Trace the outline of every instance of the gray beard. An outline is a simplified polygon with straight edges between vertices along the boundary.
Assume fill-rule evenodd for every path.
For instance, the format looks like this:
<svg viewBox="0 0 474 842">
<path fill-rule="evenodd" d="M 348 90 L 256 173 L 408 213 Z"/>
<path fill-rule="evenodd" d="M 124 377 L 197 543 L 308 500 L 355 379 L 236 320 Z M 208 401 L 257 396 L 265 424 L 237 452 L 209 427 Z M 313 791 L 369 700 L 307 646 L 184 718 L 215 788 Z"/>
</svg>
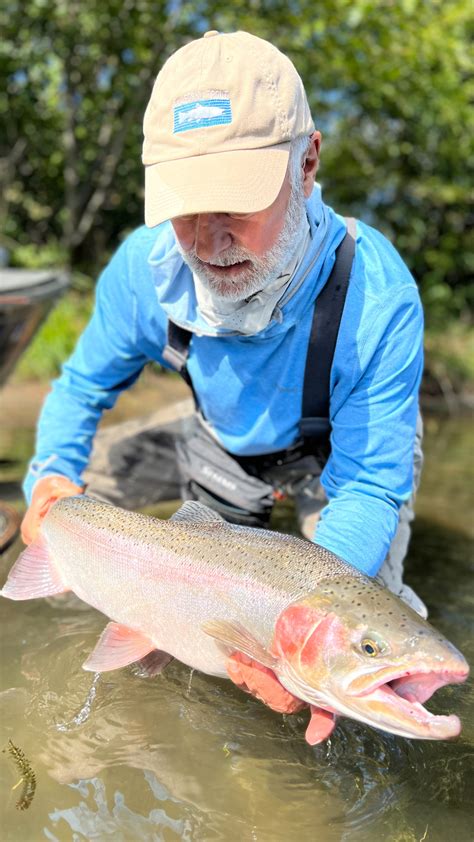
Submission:
<svg viewBox="0 0 474 842">
<path fill-rule="evenodd" d="M 223 278 L 212 270 L 212 266 L 202 261 L 197 255 L 194 247 L 189 250 L 184 250 L 177 240 L 177 246 L 184 260 L 203 285 L 214 298 L 229 302 L 236 302 L 248 299 L 276 280 L 295 255 L 299 245 L 301 231 L 306 222 L 306 214 L 304 194 L 302 184 L 292 186 L 283 227 L 275 243 L 263 256 L 259 257 L 252 252 L 240 246 L 232 245 L 212 261 L 215 266 L 226 266 L 246 260 L 252 263 L 236 278 Z"/>
</svg>

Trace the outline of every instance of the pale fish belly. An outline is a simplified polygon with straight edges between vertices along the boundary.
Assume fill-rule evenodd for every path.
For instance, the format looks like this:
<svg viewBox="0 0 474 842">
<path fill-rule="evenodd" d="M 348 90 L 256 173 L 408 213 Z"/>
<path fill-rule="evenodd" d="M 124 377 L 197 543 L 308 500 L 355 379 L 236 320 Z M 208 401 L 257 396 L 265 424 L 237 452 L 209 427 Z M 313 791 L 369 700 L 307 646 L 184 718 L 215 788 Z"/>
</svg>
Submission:
<svg viewBox="0 0 474 842">
<path fill-rule="evenodd" d="M 226 653 L 218 643 L 200 629 L 206 620 L 226 619 L 241 624 L 265 645 L 270 641 L 277 616 L 288 601 L 283 594 L 259 587 L 258 582 L 225 576 L 221 579 L 216 572 L 193 563 L 192 558 L 180 558 L 166 550 L 154 548 L 152 556 L 140 546 L 127 547 L 124 540 L 104 542 L 103 536 L 82 535 L 60 532 L 50 528 L 45 536 L 50 555 L 63 580 L 78 597 L 114 621 L 149 637 L 157 648 L 170 654 L 190 667 L 211 675 L 226 676 Z"/>
</svg>

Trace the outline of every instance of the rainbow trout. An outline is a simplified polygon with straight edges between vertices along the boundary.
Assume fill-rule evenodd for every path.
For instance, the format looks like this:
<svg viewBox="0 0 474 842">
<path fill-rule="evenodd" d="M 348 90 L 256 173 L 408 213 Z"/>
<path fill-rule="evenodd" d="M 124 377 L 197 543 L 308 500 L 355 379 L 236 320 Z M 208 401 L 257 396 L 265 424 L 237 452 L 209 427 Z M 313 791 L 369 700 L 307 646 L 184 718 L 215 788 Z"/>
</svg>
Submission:
<svg viewBox="0 0 474 842">
<path fill-rule="evenodd" d="M 16 601 L 71 591 L 111 619 L 83 668 L 93 671 L 113 670 L 142 659 L 155 674 L 173 658 L 209 675 L 227 677 L 226 664 L 229 654 L 239 651 L 273 671 L 285 689 L 311 706 L 312 715 L 306 739 L 313 744 L 326 738 L 333 731 L 336 715 L 347 716 L 380 729 L 410 738 L 441 739 L 456 736 L 461 730 L 457 716 L 434 716 L 422 705 L 441 686 L 466 680 L 469 667 L 459 651 L 399 598 L 321 546 L 284 534 L 228 524 L 203 504 L 188 501 L 169 521 L 162 521 L 81 496 L 61 499 L 53 505 L 43 522 L 40 540 L 27 548 L 14 565 L 1 594 Z"/>
</svg>

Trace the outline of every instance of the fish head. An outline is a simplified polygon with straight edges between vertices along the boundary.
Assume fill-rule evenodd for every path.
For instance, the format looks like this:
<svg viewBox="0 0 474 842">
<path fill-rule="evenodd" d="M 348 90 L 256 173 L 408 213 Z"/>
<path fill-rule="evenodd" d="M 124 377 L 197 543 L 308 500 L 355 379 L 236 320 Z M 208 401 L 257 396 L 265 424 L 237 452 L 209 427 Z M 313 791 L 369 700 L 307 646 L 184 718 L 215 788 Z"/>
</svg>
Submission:
<svg viewBox="0 0 474 842">
<path fill-rule="evenodd" d="M 349 577 L 322 582 L 317 591 L 290 605 L 280 615 L 275 626 L 271 651 L 279 660 L 278 677 L 285 688 L 307 702 L 335 713 L 349 717 L 389 732 L 412 738 L 441 739 L 457 736 L 461 728 L 458 716 L 434 716 L 422 705 L 437 689 L 447 684 L 463 682 L 467 677 L 469 668 L 462 654 L 442 635 L 395 595 L 374 581 L 364 578 Z"/>
</svg>

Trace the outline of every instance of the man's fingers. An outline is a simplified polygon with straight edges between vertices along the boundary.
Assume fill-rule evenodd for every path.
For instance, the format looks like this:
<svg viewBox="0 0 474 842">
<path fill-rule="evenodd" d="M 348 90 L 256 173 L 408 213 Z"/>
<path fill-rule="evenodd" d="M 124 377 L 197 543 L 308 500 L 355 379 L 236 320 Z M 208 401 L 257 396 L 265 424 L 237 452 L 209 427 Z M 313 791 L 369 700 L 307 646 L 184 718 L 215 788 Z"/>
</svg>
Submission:
<svg viewBox="0 0 474 842">
<path fill-rule="evenodd" d="M 85 489 L 63 476 L 56 475 L 42 478 L 36 484 L 33 491 L 31 503 L 23 519 L 21 526 L 21 532 L 22 538 L 25 544 L 31 544 L 38 536 L 42 521 L 53 504 L 59 499 L 63 497 L 72 496 L 82 493 Z"/>
<path fill-rule="evenodd" d="M 24 543 L 28 545 L 33 542 L 35 537 L 34 532 L 31 514 L 28 510 L 22 521 L 21 526 L 21 536 Z"/>
<path fill-rule="evenodd" d="M 229 657 L 226 667 L 230 678 L 241 689 L 257 698 L 273 710 L 282 713 L 295 713 L 307 705 L 289 692 L 281 685 L 276 676 L 270 669 L 240 653 L 235 653 Z"/>
<path fill-rule="evenodd" d="M 232 656 L 228 660 L 226 667 L 229 677 L 236 685 L 242 689 L 246 690 L 246 692 L 250 692 L 247 686 L 246 687 L 244 676 L 242 670 L 242 666 L 239 661 L 234 660 Z"/>
</svg>

